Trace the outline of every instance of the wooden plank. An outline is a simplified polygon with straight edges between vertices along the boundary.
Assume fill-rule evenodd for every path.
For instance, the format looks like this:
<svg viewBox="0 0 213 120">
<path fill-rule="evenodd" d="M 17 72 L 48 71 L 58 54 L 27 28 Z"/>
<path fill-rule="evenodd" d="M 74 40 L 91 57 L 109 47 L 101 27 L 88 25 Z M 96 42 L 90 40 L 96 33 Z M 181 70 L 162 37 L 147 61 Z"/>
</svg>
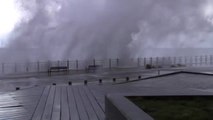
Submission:
<svg viewBox="0 0 213 120">
<path fill-rule="evenodd" d="M 42 120 L 50 120 L 52 115 L 52 111 L 54 100 L 55 90 L 55 86 L 51 86 L 48 98 L 47 97 L 47 101 L 45 107 L 44 112 L 42 116 Z"/>
<path fill-rule="evenodd" d="M 72 87 L 67 87 L 68 97 L 68 103 L 70 112 L 70 116 L 71 120 L 80 120 L 79 113 L 78 114 L 77 104 L 75 100 L 73 91 Z"/>
<path fill-rule="evenodd" d="M 98 118 L 90 102 L 89 101 L 89 100 L 84 92 L 83 88 L 85 87 L 83 85 L 82 87 L 78 87 L 79 93 L 80 96 L 83 102 L 84 107 L 86 110 L 88 114 L 90 120 L 98 120 Z"/>
<path fill-rule="evenodd" d="M 101 88 L 89 89 L 91 88 L 87 89 L 91 92 L 92 96 L 94 96 L 94 97 L 98 103 L 100 105 L 102 110 L 104 111 L 105 109 L 105 94 L 103 93 L 98 92 L 98 90 Z"/>
<path fill-rule="evenodd" d="M 88 98 L 90 102 L 91 103 L 94 110 L 94 112 L 95 110 L 97 115 L 99 119 L 100 120 L 105 120 L 105 115 L 104 111 L 103 111 L 98 103 L 98 101 L 96 101 L 96 100 L 92 94 L 88 89 L 90 89 L 88 87 L 84 87 L 84 90 L 85 94 Z"/>
<path fill-rule="evenodd" d="M 49 92 L 50 88 L 50 86 L 46 86 L 48 87 L 45 87 L 44 92 L 43 90 L 42 96 L 41 96 L 38 104 L 32 116 L 32 120 L 41 120 L 42 116 L 45 106 Z"/>
<path fill-rule="evenodd" d="M 61 98 L 61 120 L 70 120 L 69 112 L 68 99 L 67 87 L 63 87 L 62 90 L 62 91 L 61 95 L 62 93 Z"/>
<path fill-rule="evenodd" d="M 77 87 L 72 87 L 73 89 L 75 100 L 77 101 L 76 104 L 77 102 L 77 107 L 80 117 L 81 120 L 89 120 L 88 113 L 87 113 L 85 108 L 83 104 L 83 102 L 79 95 L 79 92 Z"/>
<path fill-rule="evenodd" d="M 52 119 L 50 120 L 60 120 L 61 110 L 61 106 L 60 102 L 61 98 L 61 87 L 57 86 L 56 89 L 55 94 L 53 107 L 52 112 Z"/>
</svg>

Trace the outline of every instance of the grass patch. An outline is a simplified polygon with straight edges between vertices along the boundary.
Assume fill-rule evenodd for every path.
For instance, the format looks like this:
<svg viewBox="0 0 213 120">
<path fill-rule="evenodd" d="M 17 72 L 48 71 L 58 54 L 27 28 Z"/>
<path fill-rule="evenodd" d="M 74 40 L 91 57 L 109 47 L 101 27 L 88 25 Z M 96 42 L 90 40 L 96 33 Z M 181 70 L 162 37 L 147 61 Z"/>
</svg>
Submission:
<svg viewBox="0 0 213 120">
<path fill-rule="evenodd" d="M 213 120 L 213 96 L 161 96 L 159 97 L 151 96 L 148 97 L 146 96 L 142 97 L 128 97 L 129 101 L 130 100 L 143 110 L 143 111 L 147 113 L 151 116 L 156 120 Z"/>
</svg>

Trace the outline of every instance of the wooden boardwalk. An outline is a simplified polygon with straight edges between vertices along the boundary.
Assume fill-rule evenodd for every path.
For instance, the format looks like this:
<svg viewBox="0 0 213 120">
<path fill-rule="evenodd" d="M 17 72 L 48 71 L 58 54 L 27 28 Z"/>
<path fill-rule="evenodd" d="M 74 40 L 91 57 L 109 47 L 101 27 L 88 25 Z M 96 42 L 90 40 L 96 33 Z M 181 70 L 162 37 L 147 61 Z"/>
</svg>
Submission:
<svg viewBox="0 0 213 120">
<path fill-rule="evenodd" d="M 98 95 L 94 92 L 91 91 L 89 87 L 85 86 L 47 86 L 45 87 L 38 87 L 27 90 L 22 90 L 5 94 L 0 95 L 0 120 L 105 120 L 104 110 L 104 106 L 98 102 Z"/>
</svg>

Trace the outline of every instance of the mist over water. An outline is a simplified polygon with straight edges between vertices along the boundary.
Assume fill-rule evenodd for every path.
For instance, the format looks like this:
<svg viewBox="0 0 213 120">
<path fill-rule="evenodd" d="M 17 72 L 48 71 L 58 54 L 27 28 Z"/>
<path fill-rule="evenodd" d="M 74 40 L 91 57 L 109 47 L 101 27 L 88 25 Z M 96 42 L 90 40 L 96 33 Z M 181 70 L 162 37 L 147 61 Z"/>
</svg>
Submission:
<svg viewBox="0 0 213 120">
<path fill-rule="evenodd" d="M 7 39 L 8 41 L 6 47 L 2 48 L 0 60 L 5 61 L 11 60 L 16 61 L 28 60 L 26 61 L 47 60 L 82 59 L 91 59 L 95 58 L 99 59 L 110 58 L 123 58 L 145 56 L 157 56 L 174 54 L 178 53 L 181 55 L 187 52 L 182 51 L 187 48 L 192 50 L 186 54 L 193 54 L 195 48 L 212 48 L 213 42 L 213 2 L 210 0 L 178 0 L 174 1 L 168 0 L 162 0 L 158 1 L 154 0 L 89 0 L 17 0 L 24 17 L 22 19 L 16 26 Z M 163 48 L 172 48 L 170 53 L 168 49 L 160 51 Z"/>
</svg>

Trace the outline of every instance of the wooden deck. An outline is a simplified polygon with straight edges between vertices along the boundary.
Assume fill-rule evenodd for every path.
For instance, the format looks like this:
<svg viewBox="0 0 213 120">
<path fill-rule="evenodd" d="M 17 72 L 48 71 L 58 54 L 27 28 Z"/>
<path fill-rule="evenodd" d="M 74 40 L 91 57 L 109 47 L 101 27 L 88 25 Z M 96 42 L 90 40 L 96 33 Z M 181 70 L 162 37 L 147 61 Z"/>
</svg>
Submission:
<svg viewBox="0 0 213 120">
<path fill-rule="evenodd" d="M 105 118 L 103 105 L 98 101 L 98 94 L 96 97 L 96 93 L 91 91 L 89 87 L 85 86 L 47 86 L 45 87 L 38 87 L 27 90 L 22 90 L 5 94 L 0 95 L 0 120 L 104 120 Z"/>
</svg>

